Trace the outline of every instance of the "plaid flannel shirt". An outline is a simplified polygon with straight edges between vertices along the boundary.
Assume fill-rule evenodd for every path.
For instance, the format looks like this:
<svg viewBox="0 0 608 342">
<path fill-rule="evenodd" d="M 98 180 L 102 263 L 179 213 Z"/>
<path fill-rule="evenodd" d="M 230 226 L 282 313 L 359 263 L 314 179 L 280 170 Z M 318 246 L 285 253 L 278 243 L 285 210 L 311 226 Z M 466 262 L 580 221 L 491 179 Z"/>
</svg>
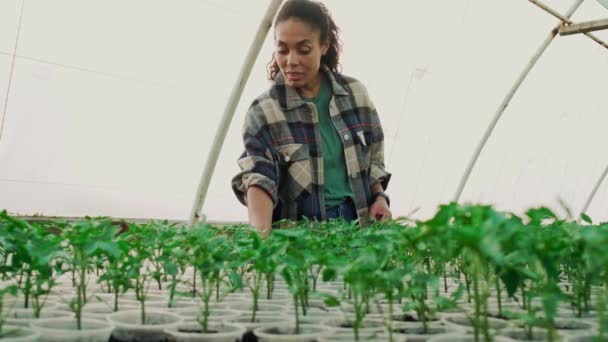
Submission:
<svg viewBox="0 0 608 342">
<path fill-rule="evenodd" d="M 273 222 L 282 219 L 297 221 L 304 217 L 325 221 L 323 162 L 318 115 L 314 104 L 305 102 L 295 90 L 285 84 L 280 72 L 275 79 L 275 84 L 267 91 L 254 100 L 248 111 L 242 131 L 245 150 L 238 160 L 241 171 L 232 180 L 232 187 L 239 201 L 245 205 L 247 189 L 252 186 L 258 186 L 269 195 L 273 203 Z M 343 144 L 346 166 L 360 225 L 368 226 L 368 214 L 371 198 L 371 186 L 379 182 L 386 189 L 391 176 L 385 169 L 384 159 L 383 132 L 376 110 L 363 84 L 352 78 L 331 72 L 324 64 L 322 70 L 331 82 L 330 116 Z"/>
</svg>

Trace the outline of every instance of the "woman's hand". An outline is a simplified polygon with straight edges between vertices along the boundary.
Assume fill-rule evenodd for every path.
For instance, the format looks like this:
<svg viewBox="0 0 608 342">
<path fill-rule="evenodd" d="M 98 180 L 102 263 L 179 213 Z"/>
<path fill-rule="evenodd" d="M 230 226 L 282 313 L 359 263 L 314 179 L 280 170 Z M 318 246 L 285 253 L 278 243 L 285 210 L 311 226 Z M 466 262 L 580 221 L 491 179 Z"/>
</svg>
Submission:
<svg viewBox="0 0 608 342">
<path fill-rule="evenodd" d="M 369 212 L 369 216 L 374 220 L 380 221 L 384 221 L 392 219 L 392 213 L 385 198 L 381 196 L 378 196 L 375 201 L 371 206 Z"/>
</svg>

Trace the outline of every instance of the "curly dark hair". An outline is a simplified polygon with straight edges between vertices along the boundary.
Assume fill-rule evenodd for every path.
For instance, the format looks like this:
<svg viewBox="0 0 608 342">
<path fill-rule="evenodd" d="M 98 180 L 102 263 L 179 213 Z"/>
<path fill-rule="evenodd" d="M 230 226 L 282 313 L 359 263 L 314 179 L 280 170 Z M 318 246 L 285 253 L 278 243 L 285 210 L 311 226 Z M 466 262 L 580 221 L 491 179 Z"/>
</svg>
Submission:
<svg viewBox="0 0 608 342">
<path fill-rule="evenodd" d="M 311 25 L 313 29 L 318 30 L 320 34 L 320 43 L 327 42 L 329 47 L 325 55 L 322 56 L 321 63 L 325 65 L 333 72 L 339 72 L 340 65 L 339 60 L 342 48 L 342 43 L 339 37 L 339 30 L 325 5 L 319 2 L 310 0 L 288 0 L 283 5 L 279 11 L 274 22 L 275 27 L 279 23 L 295 17 Z M 268 79 L 273 81 L 280 70 L 275 58 L 275 53 L 273 52 L 271 61 L 268 64 Z"/>
</svg>

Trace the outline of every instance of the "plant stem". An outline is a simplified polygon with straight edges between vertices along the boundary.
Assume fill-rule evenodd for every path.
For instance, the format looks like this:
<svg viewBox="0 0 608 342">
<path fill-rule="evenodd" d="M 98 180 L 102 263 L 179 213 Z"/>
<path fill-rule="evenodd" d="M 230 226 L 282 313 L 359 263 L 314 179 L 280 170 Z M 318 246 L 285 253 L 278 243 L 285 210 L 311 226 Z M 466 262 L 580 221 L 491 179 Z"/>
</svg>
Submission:
<svg viewBox="0 0 608 342">
<path fill-rule="evenodd" d="M 417 296 L 418 304 L 417 312 L 419 321 L 422 321 L 423 327 L 423 333 L 426 334 L 428 333 L 428 319 L 426 313 L 426 305 L 425 300 L 423 296 Z"/>
<path fill-rule="evenodd" d="M 527 310 L 526 299 L 525 283 L 522 282 L 521 287 L 521 292 L 523 308 L 525 310 Z"/>
<path fill-rule="evenodd" d="M 489 282 L 485 281 L 482 283 L 482 298 L 481 296 L 482 304 L 482 312 L 481 312 L 483 320 L 483 327 L 484 339 L 487 341 L 492 341 L 491 337 L 489 333 L 488 308 L 487 298 L 489 297 L 489 292 L 488 283 Z"/>
<path fill-rule="evenodd" d="M 599 341 L 604 341 L 605 334 L 606 318 L 606 302 L 607 298 L 606 294 L 602 294 L 598 300 L 598 318 L 599 322 L 598 327 L 598 337 Z"/>
<path fill-rule="evenodd" d="M 266 282 L 267 298 L 268 300 L 272 299 L 272 295 L 274 287 L 274 274 L 272 273 L 266 273 L 265 278 L 266 276 Z"/>
<path fill-rule="evenodd" d="M 497 273 L 495 278 L 497 294 L 498 310 L 498 315 L 499 317 L 503 317 L 502 314 L 502 307 L 501 292 L 500 279 Z"/>
<path fill-rule="evenodd" d="M 85 282 L 84 283 L 84 285 L 82 287 L 83 295 L 82 299 L 84 304 L 88 303 L 87 302 L 87 292 L 86 276 L 86 270 L 83 274 L 81 281 Z"/>
<path fill-rule="evenodd" d="M 313 280 L 313 288 L 312 286 L 313 292 L 316 292 L 317 287 L 317 283 L 320 272 L 321 272 L 322 266 L 318 265 L 315 271 L 314 266 L 311 266 L 309 270 L 310 271 L 310 275 Z"/>
<path fill-rule="evenodd" d="M 298 284 L 298 288 L 297 292 L 299 297 L 300 297 L 301 305 L 303 316 L 306 316 L 307 312 L 308 304 L 308 298 L 307 294 L 308 288 L 308 278 L 306 270 L 302 271 L 304 272 L 296 272 L 296 284 Z M 302 287 L 302 284 L 305 284 L 305 287 Z"/>
<path fill-rule="evenodd" d="M 72 287 L 76 287 L 77 286 L 76 281 L 76 270 L 77 266 L 75 262 L 73 262 L 72 265 L 72 273 L 71 271 L 72 277 Z"/>
<path fill-rule="evenodd" d="M 23 283 L 23 276 L 24 272 L 20 272 L 19 274 L 19 278 L 17 282 L 18 287 L 22 287 L 21 286 Z"/>
<path fill-rule="evenodd" d="M 119 310 L 119 300 L 118 302 L 119 295 L 119 291 L 118 287 L 115 287 L 114 290 L 114 307 L 113 311 L 116 312 Z"/>
<path fill-rule="evenodd" d="M 531 296 L 528 292 L 524 298 L 524 307 L 526 307 L 529 316 L 532 317 L 533 313 L 531 302 Z M 533 327 L 531 323 L 527 325 L 527 328 L 528 340 L 532 340 L 533 336 Z M 523 291 L 523 286 L 522 289 Z"/>
<path fill-rule="evenodd" d="M 598 326 L 599 330 L 599 340 L 603 342 L 605 335 L 606 331 L 605 331 L 607 324 L 606 310 L 606 306 L 608 299 L 608 268 L 604 275 L 605 280 L 604 281 L 604 289 L 603 293 L 599 297 L 598 310 L 599 322 Z M 0 313 L 1 315 L 1 310 Z"/>
<path fill-rule="evenodd" d="M 389 337 L 389 342 L 393 342 L 392 320 L 393 312 L 393 293 L 389 291 L 387 298 L 389 302 L 389 303 L 388 324 L 387 322 Z"/>
<path fill-rule="evenodd" d="M 159 277 L 156 277 L 156 279 L 158 286 L 159 290 L 162 291 L 162 287 L 161 276 L 157 276 Z"/>
<path fill-rule="evenodd" d="M 135 279 L 135 290 L 136 300 L 139 301 L 141 300 L 140 293 L 140 275 L 137 275 Z"/>
<path fill-rule="evenodd" d="M 0 292 L 0 338 L 2 338 L 4 333 L 3 332 L 4 319 L 3 310 L 3 299 L 4 293 Z"/>
<path fill-rule="evenodd" d="M 78 285 L 77 286 L 77 302 L 76 311 L 77 325 L 77 329 L 80 330 L 82 329 L 81 320 L 82 308 L 84 304 L 83 303 L 83 299 L 84 293 L 83 289 L 84 285 L 84 280 L 85 276 L 84 273 L 84 269 L 80 269 L 80 281 Z"/>
<path fill-rule="evenodd" d="M 216 296 L 216 302 L 219 302 L 220 300 L 220 281 L 219 283 L 220 274 L 219 276 L 220 271 L 216 271 L 214 275 L 215 280 L 216 278 L 215 284 L 216 290 L 215 288 Z"/>
<path fill-rule="evenodd" d="M 581 277 L 580 272 L 576 272 L 577 273 L 576 290 L 576 316 L 579 318 L 583 317 L 582 316 L 582 308 L 581 304 L 582 300 L 582 281 Z"/>
<path fill-rule="evenodd" d="M 140 292 L 141 313 L 141 319 L 142 325 L 144 325 L 146 324 L 145 305 L 145 296 L 143 292 L 143 285 L 140 290 L 141 294 Z"/>
<path fill-rule="evenodd" d="M 432 270 L 429 257 L 427 257 L 424 259 L 424 263 L 426 268 L 426 274 L 428 275 L 432 274 Z M 424 285 L 424 299 L 427 300 L 428 298 L 428 290 L 426 282 Z"/>
<path fill-rule="evenodd" d="M 26 273 L 25 283 L 24 300 L 24 308 L 29 308 L 29 302 L 31 290 L 31 271 L 28 270 Z"/>
<path fill-rule="evenodd" d="M 553 342 L 556 338 L 556 333 L 554 323 L 552 319 L 547 319 L 546 326 L 547 324 L 547 337 L 549 342 Z"/>
<path fill-rule="evenodd" d="M 470 303 L 471 303 L 471 288 L 470 290 L 471 281 L 470 277 L 468 274 L 468 272 L 463 272 L 467 294 L 467 302 Z"/>
<path fill-rule="evenodd" d="M 299 325 L 298 298 L 297 294 L 294 294 L 293 297 L 295 309 L 295 334 L 299 334 L 300 332 Z"/>
<path fill-rule="evenodd" d="M 40 314 L 42 307 L 42 306 L 40 303 L 39 295 L 36 295 L 32 297 L 32 300 L 34 315 L 35 318 L 40 318 Z M 37 293 L 40 293 L 38 290 Z"/>
<path fill-rule="evenodd" d="M 300 294 L 299 296 L 300 298 L 302 311 L 302 315 L 305 316 L 307 315 L 307 304 L 305 303 L 305 299 L 303 294 Z"/>
<path fill-rule="evenodd" d="M 208 331 L 208 318 L 210 313 L 209 310 L 209 302 L 211 295 L 211 291 L 212 287 L 211 284 L 207 284 L 205 277 L 201 276 L 202 296 L 203 303 L 202 322 L 201 321 L 202 331 L 204 333 Z"/>
<path fill-rule="evenodd" d="M 254 276 L 253 286 L 252 289 L 253 303 L 252 312 L 251 323 L 254 323 L 256 318 L 256 314 L 258 310 L 258 304 L 259 294 L 261 287 L 262 274 L 260 272 L 256 272 Z"/>
<path fill-rule="evenodd" d="M 198 269 L 194 268 L 193 273 L 193 280 L 192 293 L 192 297 L 195 298 L 196 296 L 196 282 L 197 276 L 196 274 L 197 270 Z"/>
<path fill-rule="evenodd" d="M 176 289 L 177 281 L 177 277 L 176 275 L 172 275 L 171 278 L 171 283 L 169 287 L 169 305 L 168 303 L 169 308 L 172 308 L 174 304 L 175 293 Z"/>
<path fill-rule="evenodd" d="M 587 314 L 590 310 L 590 308 L 589 301 L 590 303 L 591 281 L 590 276 L 586 274 L 585 276 L 584 287 L 584 303 L 585 311 Z"/>
<path fill-rule="evenodd" d="M 475 312 L 474 325 L 474 332 L 475 342 L 479 342 L 480 325 L 481 305 L 481 301 L 479 289 L 478 269 L 475 264 L 471 275 L 473 284 Z"/>
<path fill-rule="evenodd" d="M 356 342 L 357 341 L 359 341 L 359 323 L 361 315 L 362 307 L 361 309 L 361 304 L 359 300 L 358 301 L 359 297 L 360 296 L 355 293 L 353 297 L 354 298 L 353 303 L 354 301 L 355 316 L 355 320 L 352 325 L 353 325 L 353 328 Z"/>
</svg>

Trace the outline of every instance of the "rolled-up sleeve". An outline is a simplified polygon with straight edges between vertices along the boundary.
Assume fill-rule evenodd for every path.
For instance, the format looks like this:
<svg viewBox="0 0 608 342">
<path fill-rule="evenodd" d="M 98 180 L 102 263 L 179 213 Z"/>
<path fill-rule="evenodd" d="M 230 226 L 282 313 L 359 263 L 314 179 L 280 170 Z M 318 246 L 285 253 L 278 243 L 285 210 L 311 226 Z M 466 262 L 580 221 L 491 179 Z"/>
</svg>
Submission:
<svg viewBox="0 0 608 342">
<path fill-rule="evenodd" d="M 239 201 L 246 206 L 246 198 L 247 190 L 252 186 L 256 186 L 262 189 L 269 195 L 273 202 L 273 207 L 276 207 L 278 200 L 278 167 L 269 144 L 266 126 L 261 126 L 255 123 L 248 113 L 243 130 L 243 141 L 245 146 L 245 150 L 237 162 L 241 170 L 232 180 L 232 188 Z"/>
<path fill-rule="evenodd" d="M 386 171 L 384 159 L 384 135 L 382 127 L 380 123 L 379 117 L 372 103 L 372 144 L 371 149 L 370 172 L 370 187 L 377 183 L 380 183 L 385 191 L 388 186 L 392 174 Z"/>
<path fill-rule="evenodd" d="M 366 114 L 364 120 L 371 125 L 371 131 L 372 135 L 371 142 L 369 160 L 369 186 L 371 187 L 378 183 L 382 185 L 383 189 L 386 189 L 391 178 L 391 174 L 386 171 L 384 159 L 384 135 L 382 126 L 377 111 L 373 102 L 370 97 L 366 88 L 362 83 L 353 79 L 349 85 L 355 99 L 356 106 L 361 107 Z"/>
</svg>

